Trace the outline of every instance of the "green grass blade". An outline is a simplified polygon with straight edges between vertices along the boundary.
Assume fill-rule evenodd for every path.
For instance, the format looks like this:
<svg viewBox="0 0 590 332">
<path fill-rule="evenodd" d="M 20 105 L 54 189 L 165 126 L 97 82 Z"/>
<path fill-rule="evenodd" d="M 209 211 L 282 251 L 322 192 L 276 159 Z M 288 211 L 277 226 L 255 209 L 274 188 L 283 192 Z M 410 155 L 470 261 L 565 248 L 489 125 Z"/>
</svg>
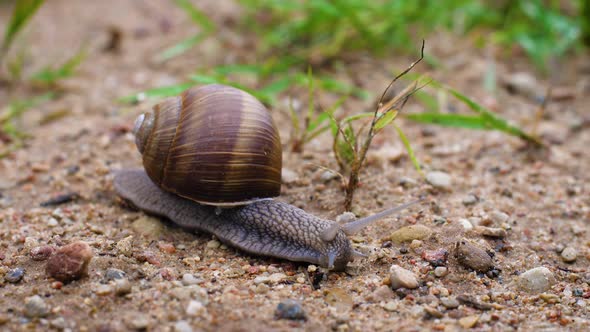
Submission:
<svg viewBox="0 0 590 332">
<path fill-rule="evenodd" d="M 85 48 L 81 48 L 79 51 L 62 65 L 56 69 L 46 68 L 32 75 L 31 80 L 34 82 L 45 84 L 53 84 L 62 79 L 72 76 L 77 68 L 86 57 L 87 53 Z"/>
<path fill-rule="evenodd" d="M 128 103 L 137 103 L 143 101 L 147 99 L 156 98 L 162 98 L 174 96 L 179 94 L 195 84 L 193 83 L 184 83 L 180 84 L 155 88 L 147 90 L 134 94 L 122 97 L 118 99 L 119 102 Z"/>
<path fill-rule="evenodd" d="M 16 118 L 20 116 L 27 110 L 40 104 L 53 99 L 56 93 L 50 92 L 44 94 L 30 98 L 19 100 L 14 101 L 4 108 L 4 109 L 0 115 L 0 124 L 3 124 L 12 119 Z"/>
<path fill-rule="evenodd" d="M 7 52 L 15 37 L 21 29 L 25 26 L 27 22 L 34 14 L 42 4 L 43 4 L 44 0 L 18 0 L 15 4 L 11 19 L 6 28 L 6 29 L 2 46 L 0 49 L 0 61 L 3 57 L 3 55 Z"/>
<path fill-rule="evenodd" d="M 416 170 L 422 175 L 423 175 L 420 164 L 415 154 L 407 137 L 403 132 L 400 127 L 393 123 L 393 125 L 397 132 L 405 148 L 408 153 L 408 155 Z"/>
<path fill-rule="evenodd" d="M 192 48 L 199 43 L 205 38 L 209 35 L 205 33 L 200 33 L 188 38 L 168 48 L 161 52 L 156 56 L 156 60 L 162 62 L 167 61 L 184 53 Z"/>
<path fill-rule="evenodd" d="M 215 29 L 214 23 L 209 19 L 205 13 L 193 6 L 190 0 L 173 0 L 177 5 L 188 14 L 192 21 L 198 25 L 205 31 L 209 32 Z"/>
<path fill-rule="evenodd" d="M 540 145 L 541 143 L 537 138 L 524 132 L 522 129 L 508 123 L 505 119 L 501 118 L 486 108 L 475 102 L 466 96 L 455 90 L 449 87 L 445 88 L 454 96 L 469 107 L 473 111 L 479 114 L 485 121 L 488 124 L 494 129 L 519 137 L 527 141 Z"/>
<path fill-rule="evenodd" d="M 343 118 L 345 119 L 342 119 L 341 123 L 349 123 L 356 120 L 363 118 L 371 117 L 374 116 L 374 112 L 366 112 L 362 113 L 356 114 Z"/>
<path fill-rule="evenodd" d="M 314 82 L 312 70 L 311 66 L 308 66 L 307 76 L 308 90 L 308 109 L 307 114 L 305 119 L 306 123 L 305 125 L 309 125 L 310 122 L 313 116 L 314 108 Z"/>
<path fill-rule="evenodd" d="M 410 120 L 422 123 L 434 124 L 451 127 L 457 127 L 469 129 L 473 129 L 488 130 L 493 129 L 491 126 L 483 117 L 479 116 L 456 114 L 441 113 L 435 112 L 426 112 L 422 113 L 406 114 L 406 118 L 410 119 Z"/>
</svg>

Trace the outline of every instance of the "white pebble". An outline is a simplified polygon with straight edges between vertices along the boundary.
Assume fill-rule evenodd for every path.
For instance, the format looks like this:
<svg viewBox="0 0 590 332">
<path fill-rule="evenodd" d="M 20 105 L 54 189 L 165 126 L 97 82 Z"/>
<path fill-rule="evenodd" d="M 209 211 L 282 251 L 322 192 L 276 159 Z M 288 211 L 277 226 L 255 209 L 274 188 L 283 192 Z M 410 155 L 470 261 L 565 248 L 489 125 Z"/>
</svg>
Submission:
<svg viewBox="0 0 590 332">
<path fill-rule="evenodd" d="M 538 293 L 547 291 L 555 281 L 553 274 L 548 268 L 544 267 L 538 267 L 529 270 L 523 273 L 519 277 L 519 286 L 526 291 L 533 293 Z"/>
<path fill-rule="evenodd" d="M 450 189 L 451 187 L 451 176 L 448 174 L 444 172 L 436 171 L 432 171 L 434 172 L 429 172 L 426 176 L 426 181 L 435 187 L 445 189 Z"/>
<path fill-rule="evenodd" d="M 390 269 L 390 276 L 391 286 L 394 290 L 400 288 L 404 288 L 413 289 L 418 287 L 418 281 L 414 273 L 397 265 L 392 265 Z"/>
<path fill-rule="evenodd" d="M 576 261 L 578 253 L 577 254 L 577 250 L 572 247 L 567 247 L 561 252 L 561 256 L 564 262 L 571 263 Z"/>
<path fill-rule="evenodd" d="M 187 315 L 192 316 L 197 316 L 203 314 L 206 310 L 206 309 L 201 302 L 193 300 L 191 300 L 188 305 L 186 309 L 186 311 Z"/>
<path fill-rule="evenodd" d="M 440 267 L 436 267 L 434 271 L 435 276 L 441 278 L 447 275 L 448 271 L 448 269 L 447 267 L 439 266 Z"/>
<path fill-rule="evenodd" d="M 459 224 L 463 227 L 465 231 L 469 231 L 473 229 L 473 225 L 468 219 L 462 218 L 458 220 Z"/>
</svg>

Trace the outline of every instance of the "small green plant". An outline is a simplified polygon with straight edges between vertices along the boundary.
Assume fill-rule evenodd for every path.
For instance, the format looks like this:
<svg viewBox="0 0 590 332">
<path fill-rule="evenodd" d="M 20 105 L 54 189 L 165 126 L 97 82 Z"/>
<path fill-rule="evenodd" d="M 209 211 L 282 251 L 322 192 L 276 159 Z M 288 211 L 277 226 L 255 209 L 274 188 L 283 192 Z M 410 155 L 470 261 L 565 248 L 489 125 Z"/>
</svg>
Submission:
<svg viewBox="0 0 590 332">
<path fill-rule="evenodd" d="M 8 51 L 14 39 L 21 29 L 24 28 L 29 20 L 43 3 L 45 0 L 20 0 L 15 3 L 11 19 L 6 28 L 4 38 L 1 46 L 0 47 L 0 63 L 2 63 L 5 55 Z"/>
<path fill-rule="evenodd" d="M 409 72 L 420 62 L 424 59 L 424 42 L 423 42 L 419 59 L 411 64 L 408 68 L 394 78 L 382 94 L 374 112 L 362 113 L 350 116 L 339 122 L 331 115 L 332 132 L 334 137 L 333 150 L 337 161 L 343 174 L 348 174 L 348 179 L 344 181 L 345 193 L 344 207 L 347 212 L 351 210 L 355 192 L 358 187 L 360 174 L 373 139 L 381 130 L 393 122 L 411 95 L 429 83 L 422 83 L 422 79 L 417 79 L 390 100 L 385 100 L 386 95 L 394 83 Z M 394 126 L 408 152 L 411 159 L 418 171 L 420 171 L 420 167 L 407 138 L 399 127 Z M 351 122 L 369 117 L 370 121 L 363 123 L 357 131 Z"/>
<path fill-rule="evenodd" d="M 191 19 L 194 23 L 200 27 L 201 31 L 197 34 L 186 39 L 166 49 L 156 56 L 157 60 L 162 61 L 166 61 L 171 59 L 184 53 L 198 44 L 213 33 L 215 30 L 215 25 L 204 13 L 197 8 L 193 6 L 189 0 L 174 0 L 177 6 L 181 8 Z"/>
</svg>

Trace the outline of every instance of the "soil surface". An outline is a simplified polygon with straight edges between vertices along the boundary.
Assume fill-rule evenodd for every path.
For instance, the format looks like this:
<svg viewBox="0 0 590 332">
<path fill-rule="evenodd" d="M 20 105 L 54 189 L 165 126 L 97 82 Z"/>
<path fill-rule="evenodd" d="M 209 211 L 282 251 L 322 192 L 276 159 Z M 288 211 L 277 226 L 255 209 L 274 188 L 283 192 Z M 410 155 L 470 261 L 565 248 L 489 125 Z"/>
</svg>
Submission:
<svg viewBox="0 0 590 332">
<path fill-rule="evenodd" d="M 46 1 L 22 36 L 29 53 L 24 75 L 64 60 L 85 44 L 89 52 L 76 75 L 59 83 L 60 97 L 25 113 L 21 126 L 31 137 L 25 146 L 0 161 L 0 330 L 124 331 L 129 330 L 177 331 L 328 330 L 345 331 L 442 330 L 590 330 L 590 130 L 590 59 L 587 53 L 563 59 L 553 83 L 553 93 L 537 129 L 547 148 L 534 148 L 506 134 L 420 125 L 400 117 L 397 123 L 404 129 L 424 167 L 424 178 L 413 167 L 394 130 L 385 130 L 375 139 L 352 209 L 357 216 L 365 216 L 425 194 L 427 201 L 370 226 L 351 238 L 354 247 L 368 256 L 349 264 L 346 272 L 329 272 L 319 267 L 250 255 L 224 245 L 209 234 L 193 234 L 128 207 L 112 191 L 113 170 L 142 166 L 130 129 L 136 116 L 154 105 L 151 101 L 130 107 L 117 102 L 117 98 L 148 88 L 178 83 L 198 68 L 240 61 L 257 61 L 250 39 L 234 29 L 242 11 L 228 1 L 199 1 L 199 5 L 222 29 L 223 40 L 209 39 L 185 55 L 163 64 L 153 60 L 158 51 L 199 31 L 170 1 Z M 441 34 L 428 39 L 426 52 L 436 56 L 443 66 L 434 69 L 422 64 L 417 68 L 464 93 L 529 130 L 549 83 L 517 52 L 507 58 L 502 51 L 476 49 L 468 38 Z M 288 152 L 290 125 L 287 100 L 292 96 L 305 108 L 305 91 L 293 91 L 271 112 L 281 131 L 285 180 L 280 199 L 323 218 L 334 219 L 341 214 L 344 195 L 340 183 L 319 166 L 336 169 L 328 134 L 312 141 L 302 154 Z M 360 55 L 347 57 L 346 70 L 324 70 L 325 74 L 379 94 L 391 78 L 387 71 L 404 69 L 414 58 L 393 55 L 377 60 Z M 46 265 L 61 263 L 49 257 L 58 248 L 81 241 L 92 249 L 86 275 L 69 283 L 49 277 Z M 0 104 L 40 93 L 26 84 L 0 85 Z M 374 100 L 348 100 L 341 114 L 373 109 Z M 485 90 L 482 80 L 493 63 L 499 88 L 493 94 Z M 467 112 L 457 101 L 443 98 L 449 111 Z M 114 31 L 122 35 L 118 48 L 105 49 Z M 10 12 L 5 4 L 0 6 L 0 26 L 5 26 Z M 337 96 L 319 95 L 317 105 L 327 107 Z M 423 111 L 422 105 L 412 101 L 403 112 Z M 47 121 L 47 115 L 58 112 L 67 115 Z M 528 73 L 527 80 L 517 82 L 517 73 Z M 404 229 L 404 234 L 394 232 L 412 224 L 425 227 Z"/>
</svg>

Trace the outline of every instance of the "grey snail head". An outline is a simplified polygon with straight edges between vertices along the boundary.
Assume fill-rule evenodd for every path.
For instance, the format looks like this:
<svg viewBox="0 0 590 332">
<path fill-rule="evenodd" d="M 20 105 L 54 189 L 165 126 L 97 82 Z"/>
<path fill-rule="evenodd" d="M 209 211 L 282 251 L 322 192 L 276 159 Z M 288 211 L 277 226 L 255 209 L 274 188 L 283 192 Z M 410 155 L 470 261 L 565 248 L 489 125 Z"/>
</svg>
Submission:
<svg viewBox="0 0 590 332">
<path fill-rule="evenodd" d="M 311 263 L 340 271 L 356 257 L 364 256 L 353 249 L 348 236 L 357 232 L 374 221 L 414 204 L 419 200 L 343 225 L 317 217 L 291 205 L 271 199 L 280 194 L 281 148 L 278 132 L 268 111 L 252 96 L 240 90 L 220 84 L 188 89 L 178 97 L 166 100 L 155 106 L 153 112 L 140 115 L 135 124 L 136 145 L 142 155 L 144 170 L 122 170 L 115 173 L 114 188 L 120 196 L 146 212 L 162 216 L 185 228 L 213 234 L 223 242 L 252 254 Z"/>
</svg>

